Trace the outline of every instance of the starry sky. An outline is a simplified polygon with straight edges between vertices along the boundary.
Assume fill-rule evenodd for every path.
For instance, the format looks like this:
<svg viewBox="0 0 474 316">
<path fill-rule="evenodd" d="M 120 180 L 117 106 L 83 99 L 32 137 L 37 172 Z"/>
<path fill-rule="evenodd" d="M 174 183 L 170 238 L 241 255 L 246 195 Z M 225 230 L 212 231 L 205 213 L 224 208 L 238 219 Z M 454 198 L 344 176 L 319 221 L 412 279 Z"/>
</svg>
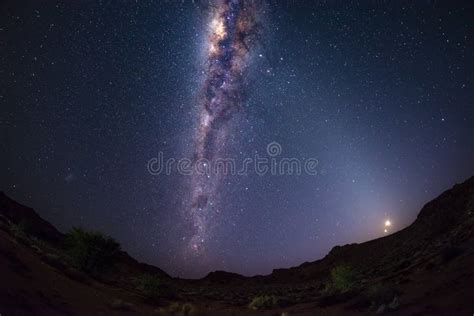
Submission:
<svg viewBox="0 0 474 316">
<path fill-rule="evenodd" d="M 216 269 L 249 275 L 270 273 L 274 268 L 288 267 L 323 257 L 334 245 L 366 241 L 403 228 L 412 223 L 421 207 L 444 190 L 474 174 L 473 39 L 474 5 L 469 1 L 349 1 L 212 1 L 51 1 L 43 2 L 6 0 L 0 6 L 0 190 L 22 203 L 35 208 L 42 216 L 65 232 L 72 226 L 81 226 L 114 236 L 133 257 L 158 266 L 174 276 L 199 278 Z M 178 174 L 151 174 L 148 165 L 161 152 L 165 159 L 230 157 L 237 161 L 257 155 L 266 156 L 267 145 L 274 141 L 282 148 L 278 158 L 317 159 L 317 174 L 283 175 L 248 173 L 207 178 Z M 390 227 L 383 226 L 387 218 L 392 222 Z"/>
</svg>

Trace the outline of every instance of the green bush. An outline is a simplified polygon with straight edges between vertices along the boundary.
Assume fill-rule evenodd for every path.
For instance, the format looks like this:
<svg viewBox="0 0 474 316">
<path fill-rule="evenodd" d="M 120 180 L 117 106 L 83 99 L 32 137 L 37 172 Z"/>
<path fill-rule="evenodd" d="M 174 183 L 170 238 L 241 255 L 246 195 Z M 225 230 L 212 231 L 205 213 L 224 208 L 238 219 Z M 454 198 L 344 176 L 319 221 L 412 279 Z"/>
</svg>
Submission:
<svg viewBox="0 0 474 316">
<path fill-rule="evenodd" d="M 171 316 L 175 315 L 176 316 L 188 316 L 207 315 L 203 313 L 202 313 L 197 305 L 191 304 L 193 303 L 181 302 L 174 302 L 169 305 L 170 306 L 164 307 L 159 307 L 161 308 L 155 310 L 154 314 L 156 315 Z"/>
<path fill-rule="evenodd" d="M 161 280 L 157 277 L 152 275 L 146 274 L 140 276 L 137 280 L 137 289 L 143 292 L 144 295 L 148 298 L 154 298 L 160 296 L 160 295 L 162 291 L 162 284 Z"/>
<path fill-rule="evenodd" d="M 133 311 L 135 307 L 134 304 L 127 302 L 121 299 L 115 299 L 111 301 L 110 306 L 112 309 L 116 310 L 129 311 Z"/>
<path fill-rule="evenodd" d="M 252 310 L 258 310 L 269 309 L 273 308 L 278 307 L 279 303 L 279 299 L 276 296 L 272 295 L 260 295 L 253 298 L 248 307 Z"/>
<path fill-rule="evenodd" d="M 66 240 L 67 253 L 72 262 L 72 264 L 81 270 L 94 275 L 97 275 L 101 273 L 108 267 L 113 264 L 120 251 L 120 245 L 115 240 L 110 237 L 105 236 L 99 232 L 90 232 L 78 227 L 74 227 L 71 231 L 67 233 Z"/>
<path fill-rule="evenodd" d="M 350 266 L 346 265 L 335 266 L 331 271 L 331 279 L 326 290 L 330 292 L 336 292 L 343 293 L 348 292 L 353 290 L 357 287 L 357 283 L 359 279 L 358 273 Z"/>
<path fill-rule="evenodd" d="M 187 316 L 194 315 L 198 314 L 198 310 L 196 306 L 191 303 L 185 303 L 187 302 L 182 303 L 174 302 L 168 307 L 167 312 L 173 315 L 180 315 Z"/>
<path fill-rule="evenodd" d="M 379 306 L 383 304 L 388 304 L 393 301 L 394 297 L 397 297 L 400 293 L 395 287 L 389 284 L 374 284 L 367 289 L 365 295 L 370 302 L 372 306 Z"/>
<path fill-rule="evenodd" d="M 11 223 L 10 228 L 10 230 L 15 238 L 19 240 L 26 241 L 28 240 L 28 234 L 31 226 L 28 221 L 22 220 L 17 224 Z"/>
</svg>

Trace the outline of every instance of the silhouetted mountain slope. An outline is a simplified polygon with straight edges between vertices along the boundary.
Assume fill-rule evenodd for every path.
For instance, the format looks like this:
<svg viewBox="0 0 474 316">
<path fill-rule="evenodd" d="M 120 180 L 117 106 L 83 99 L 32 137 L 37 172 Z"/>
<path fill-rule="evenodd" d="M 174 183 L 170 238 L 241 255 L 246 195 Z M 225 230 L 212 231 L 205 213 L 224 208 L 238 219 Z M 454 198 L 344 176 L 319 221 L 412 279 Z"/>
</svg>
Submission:
<svg viewBox="0 0 474 316">
<path fill-rule="evenodd" d="M 0 190 L 0 220 L 6 221 L 6 220 L 17 226 L 27 234 L 48 242 L 52 243 L 57 246 L 62 247 L 64 243 L 65 235 L 57 230 L 54 226 L 39 216 L 32 208 L 24 206 L 11 199 L 2 192 Z M 154 266 L 144 263 L 140 263 L 125 252 L 121 251 L 119 255 L 119 259 L 117 263 L 117 270 L 126 274 L 138 271 L 145 273 L 151 273 L 160 275 L 162 277 L 169 277 L 164 271 Z"/>
<path fill-rule="evenodd" d="M 51 224 L 40 217 L 33 209 L 20 204 L 11 199 L 2 192 L 0 190 L 0 215 L 7 219 L 16 225 L 20 225 L 31 234 L 51 242 L 60 242 L 64 236 Z"/>
<path fill-rule="evenodd" d="M 275 279 L 295 281 L 301 279 L 323 277 L 331 267 L 346 262 L 356 267 L 363 273 L 369 273 L 373 276 L 386 276 L 391 273 L 412 267 L 418 264 L 422 264 L 431 257 L 439 256 L 447 249 L 461 244 L 469 238 L 472 238 L 472 230 L 474 222 L 474 176 L 463 183 L 456 185 L 451 189 L 444 192 L 439 197 L 428 203 L 423 207 L 414 223 L 402 230 L 393 234 L 363 243 L 334 247 L 327 256 L 320 260 L 303 264 L 297 267 L 288 269 L 277 269 L 270 276 Z"/>
</svg>

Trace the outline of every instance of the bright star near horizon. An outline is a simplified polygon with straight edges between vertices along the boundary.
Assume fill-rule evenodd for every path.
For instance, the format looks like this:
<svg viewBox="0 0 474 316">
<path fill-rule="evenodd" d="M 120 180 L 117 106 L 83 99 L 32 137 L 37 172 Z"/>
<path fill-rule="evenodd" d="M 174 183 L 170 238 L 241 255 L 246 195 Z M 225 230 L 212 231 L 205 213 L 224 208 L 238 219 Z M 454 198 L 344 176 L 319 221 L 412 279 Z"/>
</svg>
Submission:
<svg viewBox="0 0 474 316">
<path fill-rule="evenodd" d="M 384 225 L 385 229 L 384 227 L 384 233 L 388 233 L 388 228 L 391 227 L 391 222 L 388 218 L 386 221 L 385 219 Z"/>
</svg>

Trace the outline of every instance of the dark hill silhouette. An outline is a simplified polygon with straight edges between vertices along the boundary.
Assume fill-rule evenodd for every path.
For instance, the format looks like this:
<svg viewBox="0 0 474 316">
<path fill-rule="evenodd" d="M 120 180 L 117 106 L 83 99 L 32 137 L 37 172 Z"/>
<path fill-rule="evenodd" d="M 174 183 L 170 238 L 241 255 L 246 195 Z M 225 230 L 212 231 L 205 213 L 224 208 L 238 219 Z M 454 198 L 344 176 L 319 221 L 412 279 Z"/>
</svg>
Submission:
<svg viewBox="0 0 474 316">
<path fill-rule="evenodd" d="M 51 242 L 58 243 L 64 238 L 64 235 L 57 230 L 53 225 L 43 219 L 31 208 L 22 205 L 11 199 L 0 190 L 0 215 L 7 219 L 16 225 L 21 225 L 33 235 L 37 236 Z"/>
<path fill-rule="evenodd" d="M 352 244 L 334 247 L 327 256 L 318 261 L 305 263 L 297 267 L 288 269 L 276 269 L 271 276 L 277 279 L 281 278 L 293 281 L 297 279 L 308 277 L 316 277 L 326 274 L 328 268 L 342 262 L 350 262 L 363 270 L 374 275 L 382 275 L 386 277 L 393 271 L 400 272 L 400 269 L 423 263 L 427 256 L 434 255 L 463 242 L 472 237 L 472 229 L 474 225 L 474 177 L 471 177 L 462 184 L 455 185 L 452 189 L 446 191 L 423 207 L 414 223 L 402 230 L 390 235 L 359 244 Z"/>
<path fill-rule="evenodd" d="M 8 221 L 13 224 L 19 226 L 29 235 L 34 236 L 58 246 L 62 246 L 65 238 L 65 234 L 61 233 L 52 225 L 37 214 L 33 208 L 27 207 L 20 204 L 10 198 L 0 191 L 0 222 L 2 219 L 4 223 Z M 121 251 L 117 259 L 122 272 L 127 273 L 131 273 L 134 271 L 139 271 L 145 273 L 157 274 L 161 277 L 169 278 L 169 275 L 162 270 L 154 266 L 144 263 L 140 263 L 125 252 Z"/>
</svg>

